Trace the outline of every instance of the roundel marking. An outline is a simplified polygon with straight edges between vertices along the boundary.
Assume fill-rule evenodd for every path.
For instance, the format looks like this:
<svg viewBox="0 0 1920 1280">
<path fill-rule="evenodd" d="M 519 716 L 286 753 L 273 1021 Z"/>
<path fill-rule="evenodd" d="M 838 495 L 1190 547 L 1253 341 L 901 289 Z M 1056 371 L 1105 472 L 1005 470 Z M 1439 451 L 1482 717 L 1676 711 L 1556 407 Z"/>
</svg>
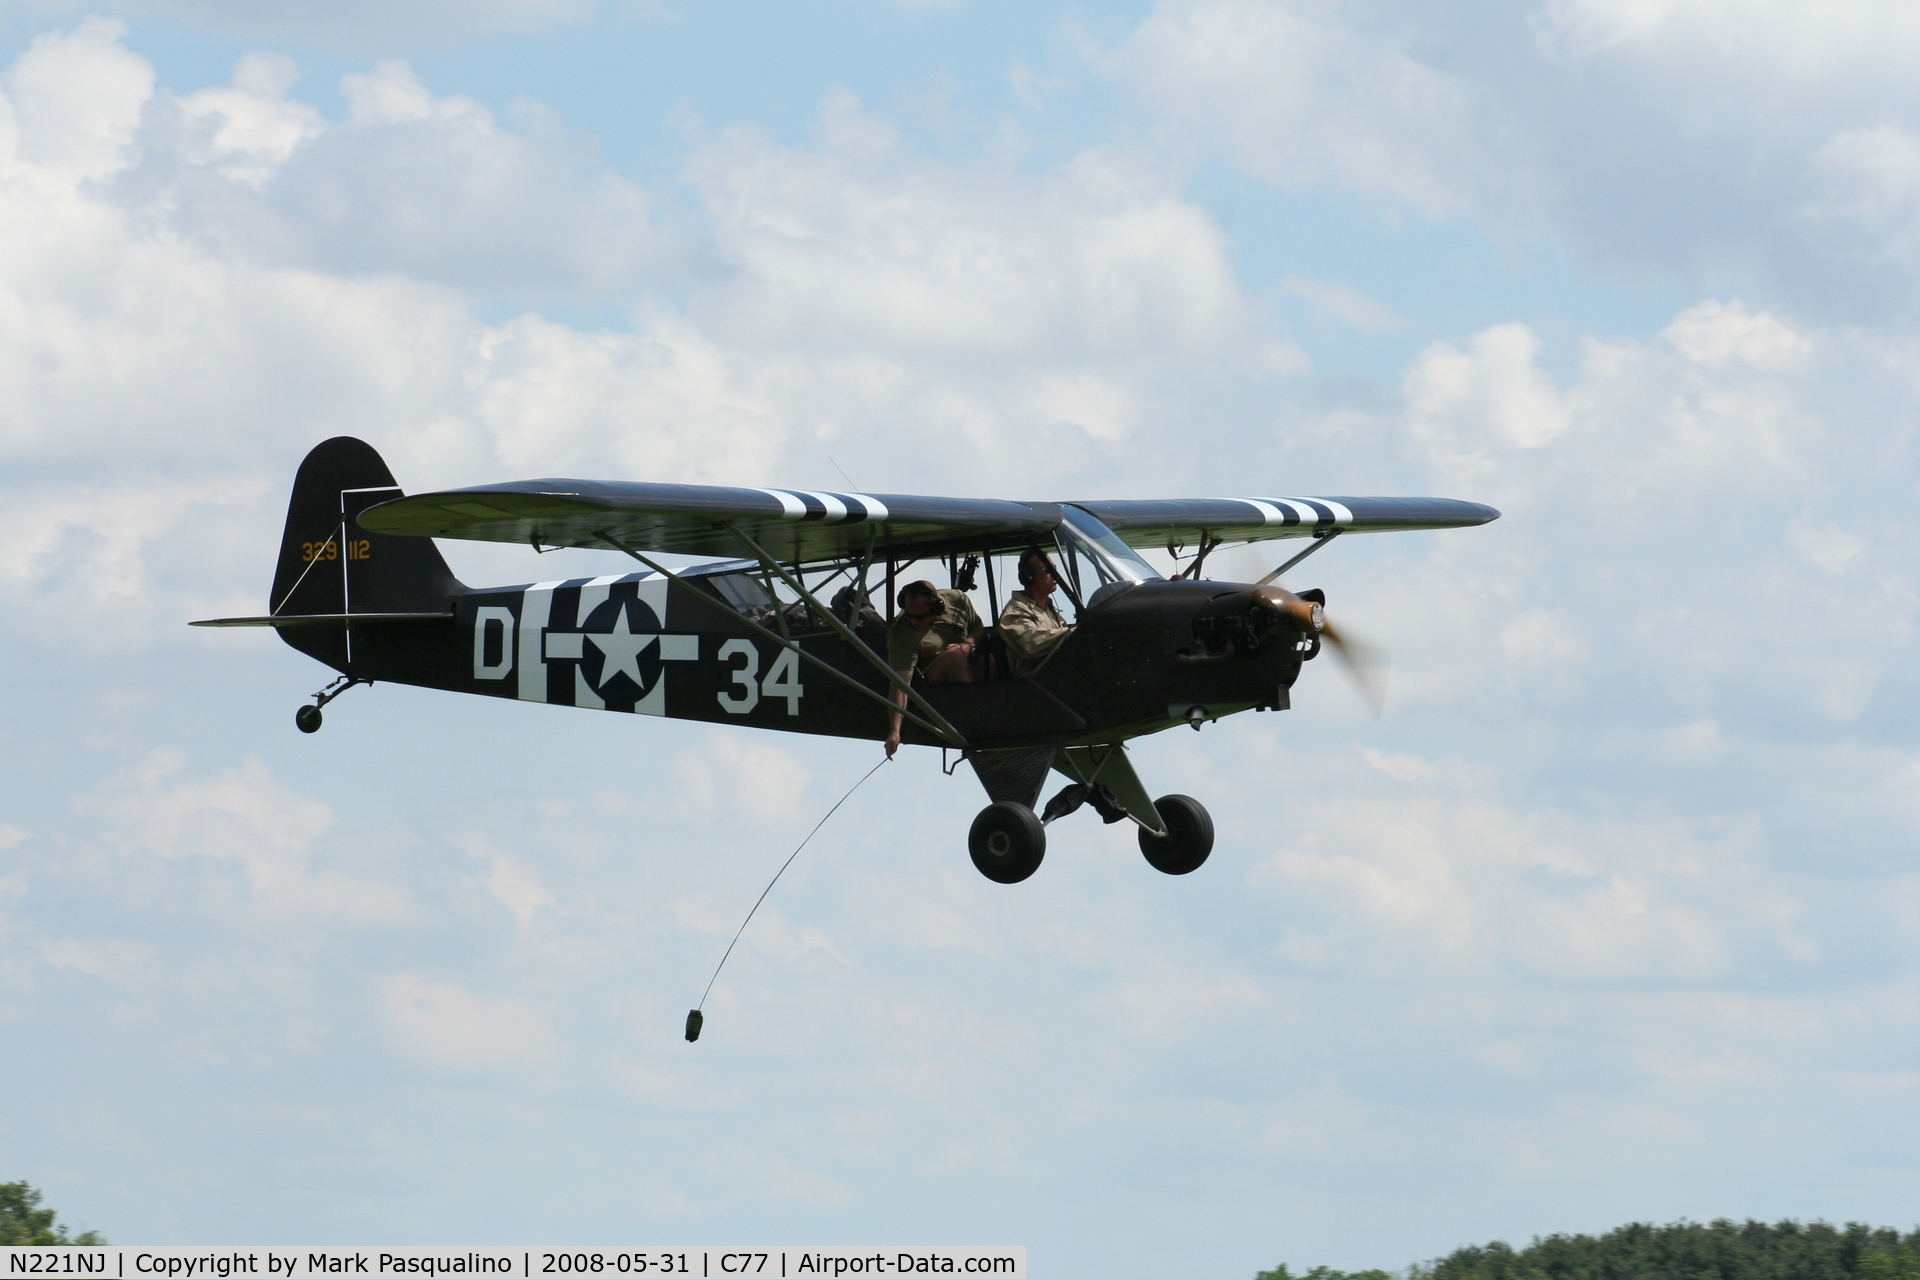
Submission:
<svg viewBox="0 0 1920 1280">
<path fill-rule="evenodd" d="M 613 597 L 596 607 L 580 625 L 585 640 L 580 659 L 581 672 L 596 694 L 609 703 L 634 703 L 645 697 L 659 683 L 663 666 L 659 635 L 662 623 L 647 602 L 633 597 Z"/>
</svg>

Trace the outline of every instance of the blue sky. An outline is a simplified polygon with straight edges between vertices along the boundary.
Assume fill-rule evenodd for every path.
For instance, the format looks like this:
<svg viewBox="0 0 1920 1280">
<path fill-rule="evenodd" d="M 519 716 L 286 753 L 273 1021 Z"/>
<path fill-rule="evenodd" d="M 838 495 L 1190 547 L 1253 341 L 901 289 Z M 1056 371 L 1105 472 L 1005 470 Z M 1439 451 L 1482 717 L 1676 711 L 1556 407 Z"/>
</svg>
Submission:
<svg viewBox="0 0 1920 1280">
<path fill-rule="evenodd" d="M 0 7 L 0 410 L 9 682 L 0 723 L 0 1010 L 14 1103 L 0 1119 L 0 1178 L 29 1177 L 68 1218 L 129 1242 L 1026 1243 L 1036 1275 L 1247 1275 L 1276 1263 L 1400 1267 L 1467 1242 L 1685 1216 L 1819 1216 L 1912 1225 L 1920 995 L 1913 424 L 1920 406 L 1920 112 L 1907 88 L 1920 19 L 1895 0 L 1493 0 L 1471 5 L 1193 0 L 1152 5 L 253 4 L 155 0 Z M 410 489 L 550 475 L 842 488 L 1041 497 L 1419 492 L 1493 503 L 1506 517 L 1479 531 L 1347 540 L 1310 564 L 1341 618 L 1393 651 L 1393 688 L 1378 720 L 1327 670 L 1310 667 L 1290 710 L 1137 744 L 1149 787 L 1203 797 L 1221 838 L 1200 874 L 1158 877 L 1120 830 L 1062 823 L 1039 875 L 1012 890 L 984 882 L 963 854 L 978 788 L 910 752 L 863 788 L 784 879 L 719 982 L 697 1047 L 678 1028 L 742 912 L 802 831 L 869 766 L 878 745 L 781 738 L 382 687 L 353 692 L 309 739 L 290 713 L 327 673 L 260 633 L 187 631 L 185 619 L 258 611 L 294 465 L 316 441 L 344 431 L 374 442 Z M 448 546 L 468 582 L 520 582 L 552 569 L 514 549 Z"/>
</svg>

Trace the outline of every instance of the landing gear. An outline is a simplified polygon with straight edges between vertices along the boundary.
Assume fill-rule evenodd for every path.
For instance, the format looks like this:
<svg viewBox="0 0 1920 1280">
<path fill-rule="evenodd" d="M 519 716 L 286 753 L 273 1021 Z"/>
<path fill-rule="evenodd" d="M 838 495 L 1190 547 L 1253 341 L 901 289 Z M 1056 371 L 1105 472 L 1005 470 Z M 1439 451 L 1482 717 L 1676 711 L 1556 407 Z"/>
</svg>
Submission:
<svg viewBox="0 0 1920 1280">
<path fill-rule="evenodd" d="M 1045 853 L 1046 835 L 1040 818 L 1027 806 L 1014 801 L 999 801 L 982 810 L 973 822 L 968 839 L 970 855 L 977 869 L 989 879 L 1002 884 L 1018 883 L 1031 876 L 1041 863 Z"/>
<path fill-rule="evenodd" d="M 1196 800 L 1185 795 L 1173 794 L 1157 799 L 1153 804 L 1168 834 L 1156 837 L 1143 828 L 1138 835 L 1140 848 L 1147 861 L 1157 870 L 1170 875 L 1184 875 L 1196 870 L 1208 859 L 1214 842 L 1213 824 L 1207 810 Z"/>
<path fill-rule="evenodd" d="M 373 682 L 346 676 L 340 676 L 322 690 L 314 693 L 315 703 L 301 707 L 296 711 L 295 718 L 296 727 L 303 733 L 311 734 L 317 732 L 323 725 L 322 707 L 357 684 Z"/>
</svg>

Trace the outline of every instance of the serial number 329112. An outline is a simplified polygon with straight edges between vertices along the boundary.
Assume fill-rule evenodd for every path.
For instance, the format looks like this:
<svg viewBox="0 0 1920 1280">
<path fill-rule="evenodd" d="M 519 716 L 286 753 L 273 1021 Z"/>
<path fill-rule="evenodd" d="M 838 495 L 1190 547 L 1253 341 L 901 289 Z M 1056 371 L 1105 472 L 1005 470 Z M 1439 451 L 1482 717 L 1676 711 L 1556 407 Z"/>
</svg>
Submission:
<svg viewBox="0 0 1920 1280">
<path fill-rule="evenodd" d="M 577 1251 L 542 1253 L 542 1274 L 690 1275 L 689 1257 L 686 1253 Z M 722 1272 L 731 1275 L 761 1275 L 764 1271 L 769 1256 L 766 1252 L 724 1254 L 722 1261 Z"/>
<path fill-rule="evenodd" d="M 301 547 L 301 562 L 326 561 L 339 560 L 342 544 L 333 538 L 320 542 L 302 542 Z M 347 559 L 352 560 L 366 560 L 371 558 L 370 539 L 348 540 L 344 543 Z"/>
</svg>

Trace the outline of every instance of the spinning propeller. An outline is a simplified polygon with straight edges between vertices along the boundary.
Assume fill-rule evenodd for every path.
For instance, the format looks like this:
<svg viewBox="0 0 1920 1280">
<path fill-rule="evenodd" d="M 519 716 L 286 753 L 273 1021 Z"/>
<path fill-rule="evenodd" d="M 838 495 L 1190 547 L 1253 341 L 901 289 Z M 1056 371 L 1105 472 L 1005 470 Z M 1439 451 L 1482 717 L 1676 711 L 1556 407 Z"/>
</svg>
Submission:
<svg viewBox="0 0 1920 1280">
<path fill-rule="evenodd" d="M 1337 628 L 1326 616 L 1324 604 L 1298 596 L 1274 581 L 1256 586 L 1252 592 L 1260 604 L 1296 622 L 1306 634 L 1318 636 L 1331 645 L 1346 671 L 1375 715 L 1382 712 L 1388 673 L 1388 665 L 1383 651 Z"/>
<path fill-rule="evenodd" d="M 1336 627 L 1326 616 L 1324 603 L 1297 596 L 1276 580 L 1279 570 L 1266 571 L 1250 542 L 1232 548 L 1222 557 L 1235 579 L 1254 582 L 1253 595 L 1261 605 L 1295 622 L 1306 635 L 1317 635 L 1331 646 L 1368 707 L 1377 715 L 1383 710 L 1389 667 L 1385 650 L 1354 635 L 1350 630 Z"/>
</svg>

